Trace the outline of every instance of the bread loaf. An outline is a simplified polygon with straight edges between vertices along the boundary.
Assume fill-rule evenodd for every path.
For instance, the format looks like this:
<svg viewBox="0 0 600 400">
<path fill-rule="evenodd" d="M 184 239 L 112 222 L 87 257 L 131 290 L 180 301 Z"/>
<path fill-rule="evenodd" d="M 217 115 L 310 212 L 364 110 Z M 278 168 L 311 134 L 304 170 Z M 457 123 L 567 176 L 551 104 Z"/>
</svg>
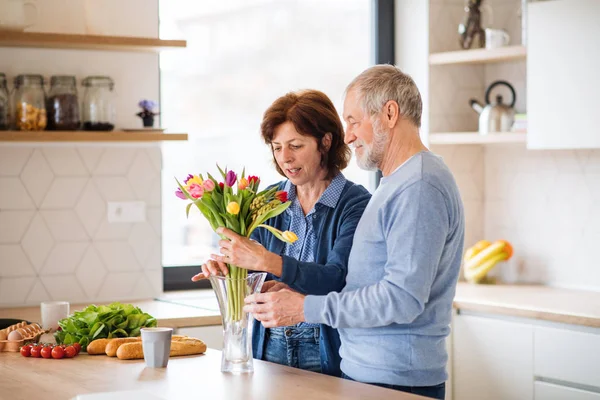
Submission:
<svg viewBox="0 0 600 400">
<path fill-rule="evenodd" d="M 110 340 L 106 346 L 106 347 L 105 351 L 107 356 L 111 357 L 115 357 L 117 353 L 117 349 L 123 344 L 132 342 L 141 341 L 141 337 L 128 337 L 124 338 L 116 338 L 110 339 Z"/>
<path fill-rule="evenodd" d="M 170 357 L 199 354 L 206 352 L 206 344 L 199 339 L 189 338 L 179 338 L 171 341 Z M 144 357 L 143 350 L 143 346 L 141 342 L 126 343 L 119 346 L 117 353 L 117 357 L 122 360 L 141 359 Z"/>
<path fill-rule="evenodd" d="M 111 339 L 96 339 L 89 343 L 87 347 L 87 353 L 90 355 L 102 355 L 106 354 L 106 347 L 108 343 L 109 343 Z"/>
</svg>

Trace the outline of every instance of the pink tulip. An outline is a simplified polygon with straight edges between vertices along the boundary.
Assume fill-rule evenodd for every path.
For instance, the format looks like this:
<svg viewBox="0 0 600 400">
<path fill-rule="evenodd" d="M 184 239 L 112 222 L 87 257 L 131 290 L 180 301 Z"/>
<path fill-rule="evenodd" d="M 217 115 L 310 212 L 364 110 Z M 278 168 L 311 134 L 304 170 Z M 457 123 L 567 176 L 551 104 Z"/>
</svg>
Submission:
<svg viewBox="0 0 600 400">
<path fill-rule="evenodd" d="M 204 188 L 200 185 L 194 183 L 190 186 L 188 191 L 189 191 L 190 196 L 195 199 L 201 198 L 204 192 Z"/>
<path fill-rule="evenodd" d="M 208 179 L 203 182 L 204 191 L 205 190 L 208 192 L 212 192 L 210 191 L 214 190 L 215 186 L 214 182 L 210 179 Z"/>
</svg>

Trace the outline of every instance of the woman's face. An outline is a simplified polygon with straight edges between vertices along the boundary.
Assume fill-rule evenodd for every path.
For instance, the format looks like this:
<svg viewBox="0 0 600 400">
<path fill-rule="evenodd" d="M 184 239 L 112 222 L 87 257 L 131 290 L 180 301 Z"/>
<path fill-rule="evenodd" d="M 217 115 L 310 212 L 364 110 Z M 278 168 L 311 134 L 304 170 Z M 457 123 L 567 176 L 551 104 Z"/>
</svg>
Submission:
<svg viewBox="0 0 600 400">
<path fill-rule="evenodd" d="M 317 139 L 311 136 L 305 136 L 297 132 L 293 124 L 289 121 L 280 125 L 275 129 L 273 139 L 271 144 L 273 153 L 277 163 L 286 176 L 293 184 L 297 186 L 321 180 L 324 168 L 320 166 L 321 160 L 321 154 L 318 149 Z"/>
</svg>

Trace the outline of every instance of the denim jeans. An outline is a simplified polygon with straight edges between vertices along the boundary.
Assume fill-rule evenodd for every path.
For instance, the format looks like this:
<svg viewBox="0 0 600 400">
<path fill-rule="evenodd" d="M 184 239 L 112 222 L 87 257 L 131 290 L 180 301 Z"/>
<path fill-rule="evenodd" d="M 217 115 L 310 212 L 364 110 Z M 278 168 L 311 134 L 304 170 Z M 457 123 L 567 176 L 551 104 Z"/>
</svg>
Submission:
<svg viewBox="0 0 600 400">
<path fill-rule="evenodd" d="M 267 329 L 266 333 L 265 348 L 263 360 L 279 364 L 316 372 L 321 372 L 321 359 L 319 347 L 319 340 L 320 328 L 308 328 L 287 327 L 283 328 L 275 328 Z"/>
<path fill-rule="evenodd" d="M 445 382 L 437 385 L 431 386 L 422 386 L 424 387 L 416 386 L 404 386 L 387 384 L 379 383 L 367 383 L 374 385 L 395 390 L 406 392 L 423 396 L 441 400 L 444 400 L 445 396 Z M 346 374 L 342 372 L 342 378 L 350 380 L 354 380 Z"/>
</svg>

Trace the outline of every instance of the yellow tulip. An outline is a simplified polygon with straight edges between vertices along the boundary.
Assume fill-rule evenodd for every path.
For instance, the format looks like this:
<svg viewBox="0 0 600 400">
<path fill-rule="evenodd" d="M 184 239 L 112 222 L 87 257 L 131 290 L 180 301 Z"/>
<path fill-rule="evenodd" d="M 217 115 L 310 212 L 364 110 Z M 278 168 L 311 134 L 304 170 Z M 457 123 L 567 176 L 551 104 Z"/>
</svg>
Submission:
<svg viewBox="0 0 600 400">
<path fill-rule="evenodd" d="M 226 208 L 227 212 L 231 214 L 236 215 L 240 212 L 240 206 L 237 202 L 233 201 L 231 202 L 229 202 Z"/>
<path fill-rule="evenodd" d="M 296 234 L 290 231 L 285 231 L 282 233 L 282 237 L 287 241 L 291 243 L 293 243 L 298 240 L 298 238 Z"/>
</svg>

